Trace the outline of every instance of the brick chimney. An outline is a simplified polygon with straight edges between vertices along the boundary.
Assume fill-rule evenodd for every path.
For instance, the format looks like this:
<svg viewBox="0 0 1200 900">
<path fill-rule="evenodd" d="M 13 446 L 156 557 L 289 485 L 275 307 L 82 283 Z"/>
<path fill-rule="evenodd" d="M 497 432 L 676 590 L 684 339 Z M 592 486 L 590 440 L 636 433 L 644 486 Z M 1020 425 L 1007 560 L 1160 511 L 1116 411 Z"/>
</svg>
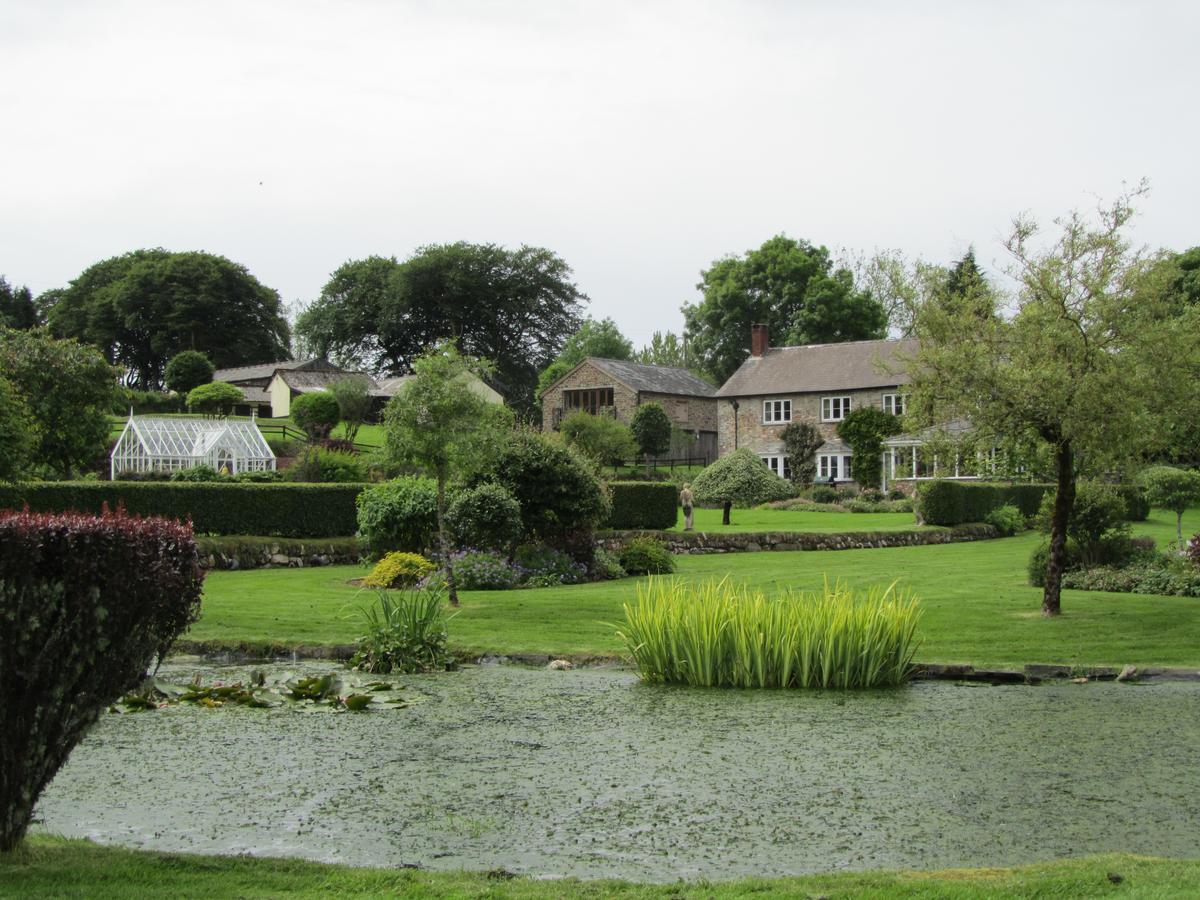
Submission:
<svg viewBox="0 0 1200 900">
<path fill-rule="evenodd" d="M 751 324 L 751 356 L 756 357 L 761 357 L 765 355 L 769 348 L 769 337 L 768 326 L 765 324 Z"/>
</svg>

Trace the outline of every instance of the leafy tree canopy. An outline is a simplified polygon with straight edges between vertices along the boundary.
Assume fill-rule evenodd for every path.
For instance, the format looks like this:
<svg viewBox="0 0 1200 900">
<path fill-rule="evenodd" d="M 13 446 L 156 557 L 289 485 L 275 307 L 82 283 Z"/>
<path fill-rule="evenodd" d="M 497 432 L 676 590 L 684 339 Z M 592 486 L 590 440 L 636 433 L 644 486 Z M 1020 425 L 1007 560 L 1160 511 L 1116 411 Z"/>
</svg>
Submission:
<svg viewBox="0 0 1200 900">
<path fill-rule="evenodd" d="M 728 257 L 717 261 L 703 273 L 697 288 L 703 292 L 703 301 L 683 307 L 687 333 L 696 363 L 718 383 L 724 382 L 750 354 L 750 325 L 764 322 L 772 334 L 793 343 L 818 343 L 877 338 L 886 334 L 887 312 L 868 292 L 856 288 L 849 269 L 835 267 L 826 248 L 779 235 L 741 257 Z"/>
<path fill-rule="evenodd" d="M 367 419 L 372 409 L 373 399 L 370 394 L 370 384 L 365 375 L 353 375 L 333 381 L 328 389 L 335 397 L 339 407 L 340 417 L 345 426 L 345 435 L 347 440 L 354 441 L 361 426 Z"/>
<path fill-rule="evenodd" d="M 631 421 L 630 428 L 640 453 L 647 458 L 664 454 L 669 450 L 671 443 L 671 422 L 661 404 L 651 402 L 640 405 L 635 411 Z"/>
<path fill-rule="evenodd" d="M 432 347 L 412 363 L 415 374 L 389 402 L 385 412 L 386 451 L 393 462 L 421 467 L 438 482 L 436 507 L 441 561 L 446 574 L 451 604 L 458 606 L 458 600 L 445 518 L 447 509 L 446 488 L 451 477 L 460 477 L 476 468 L 501 439 L 511 424 L 506 407 L 488 402 L 472 391 L 465 380 L 472 374 L 484 379 L 489 373 L 489 367 L 480 361 L 460 354 L 453 342 L 447 341 Z"/>
<path fill-rule="evenodd" d="M 0 377 L 0 482 L 18 480 L 29 467 L 36 442 L 36 425 L 26 403 L 12 383 Z"/>
<path fill-rule="evenodd" d="M 1117 469 L 1163 434 L 1163 420 L 1189 405 L 1200 362 L 1200 308 L 1178 315 L 1160 269 L 1131 248 L 1125 234 L 1140 189 L 1100 208 L 1094 219 L 1075 212 L 1057 221 L 1057 235 L 1044 242 L 1032 220 L 1018 218 L 1005 244 L 1014 261 L 1011 273 L 1018 286 L 1011 317 L 1000 314 L 1004 298 L 983 284 L 970 288 L 968 304 L 962 298 L 923 303 L 918 312 L 914 331 L 922 344 L 912 366 L 908 414 L 918 425 L 967 419 L 984 433 L 1019 440 L 1035 438 L 1051 449 L 1057 486 L 1042 612 L 1049 616 L 1059 613 L 1062 570 L 1077 472 Z"/>
<path fill-rule="evenodd" d="M 33 328 L 43 324 L 41 313 L 33 298 L 31 291 L 25 286 L 18 287 L 11 285 L 4 277 L 0 275 L 0 326 L 22 330 Z"/>
<path fill-rule="evenodd" d="M 59 337 L 73 337 L 98 347 L 109 361 L 125 370 L 128 385 L 146 390 L 161 389 L 168 360 L 183 349 L 203 351 L 218 368 L 282 360 L 289 355 L 290 334 L 278 293 L 257 281 L 244 267 L 220 256 L 201 252 L 171 252 L 161 249 L 135 251 L 93 264 L 58 295 L 48 313 L 51 330 Z"/>
<path fill-rule="evenodd" d="M 96 350 L 72 340 L 54 340 L 44 328 L 23 331 L 0 330 L 0 377 L 10 381 L 28 408 L 35 427 L 36 439 L 34 459 L 59 477 L 66 478 L 75 470 L 91 464 L 103 454 L 109 432 L 108 414 L 116 394 L 116 373 Z"/>
<path fill-rule="evenodd" d="M 620 331 L 615 322 L 610 317 L 598 321 L 588 317 L 583 320 L 578 330 L 565 341 L 562 350 L 550 365 L 542 371 L 538 379 L 536 394 L 539 399 L 547 388 L 586 358 L 592 357 L 621 360 L 633 359 L 633 344 Z"/>
<path fill-rule="evenodd" d="M 348 262 L 334 272 L 317 300 L 298 318 L 297 331 L 309 352 L 330 357 L 351 368 L 362 368 L 397 375 L 412 372 L 415 359 L 428 347 L 447 338 L 455 339 L 462 354 L 498 361 L 493 375 L 511 405 L 518 409 L 531 409 L 538 375 L 558 354 L 567 338 L 579 327 L 581 305 L 587 298 L 571 280 L 571 268 L 558 256 L 547 249 L 525 246 L 512 251 L 498 245 L 460 243 L 425 246 L 404 262 L 377 256 Z"/>
<path fill-rule="evenodd" d="M 187 405 L 189 409 L 196 412 L 214 414 L 229 414 L 234 406 L 244 400 L 244 392 L 235 385 L 224 382 L 211 382 L 194 387 L 187 395 Z"/>
<path fill-rule="evenodd" d="M 165 371 L 165 384 L 168 390 L 184 395 L 188 394 L 195 387 L 211 382 L 215 369 L 214 365 L 205 354 L 194 350 L 185 350 L 175 355 L 168 361 Z"/>
<path fill-rule="evenodd" d="M 619 465 L 632 458 L 639 452 L 630 427 L 608 416 L 596 415 L 580 410 L 570 414 L 562 421 L 560 432 L 567 443 L 600 465 Z"/>
<path fill-rule="evenodd" d="M 1182 516 L 1192 506 L 1200 502 L 1200 473 L 1168 466 L 1154 466 L 1144 471 L 1139 477 L 1139 482 L 1145 487 L 1147 499 L 1151 505 L 1174 511 L 1177 516 L 1177 539 L 1182 547 Z"/>
</svg>

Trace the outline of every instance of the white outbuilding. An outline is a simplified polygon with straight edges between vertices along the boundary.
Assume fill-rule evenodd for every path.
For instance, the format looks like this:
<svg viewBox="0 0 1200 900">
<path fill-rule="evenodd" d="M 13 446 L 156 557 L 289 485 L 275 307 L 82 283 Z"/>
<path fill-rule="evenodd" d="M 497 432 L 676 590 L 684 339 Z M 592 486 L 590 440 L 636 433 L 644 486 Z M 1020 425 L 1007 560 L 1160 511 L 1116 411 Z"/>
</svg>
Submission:
<svg viewBox="0 0 1200 900">
<path fill-rule="evenodd" d="M 122 472 L 176 471 L 204 465 L 233 474 L 249 471 L 275 470 L 277 460 L 254 420 L 231 420 L 221 417 L 160 417 L 131 415 L 111 454 L 111 472 L 113 479 Z"/>
</svg>

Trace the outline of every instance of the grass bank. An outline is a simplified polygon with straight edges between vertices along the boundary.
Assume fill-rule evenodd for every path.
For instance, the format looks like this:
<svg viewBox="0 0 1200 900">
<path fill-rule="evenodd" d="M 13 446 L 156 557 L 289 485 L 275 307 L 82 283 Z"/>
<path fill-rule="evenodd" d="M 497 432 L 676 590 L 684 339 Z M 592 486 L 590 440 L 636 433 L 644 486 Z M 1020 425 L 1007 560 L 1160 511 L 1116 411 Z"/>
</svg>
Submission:
<svg viewBox="0 0 1200 900">
<path fill-rule="evenodd" d="M 827 578 L 861 588 L 896 581 L 913 589 L 922 602 L 919 661 L 1012 667 L 1034 662 L 1076 665 L 1200 666 L 1200 601 L 1188 598 L 1073 591 L 1064 591 L 1063 616 L 1049 621 L 1039 616 L 1041 590 L 1026 584 L 1026 562 L 1041 536 L 1028 534 L 1009 539 L 937 546 L 843 551 L 779 552 L 677 556 L 679 577 L 692 581 L 728 577 L 770 590 L 780 587 L 817 590 Z M 360 633 L 356 608 L 374 597 L 346 583 L 364 572 L 357 566 L 209 573 L 200 620 L 188 634 L 188 640 L 237 644 L 324 645 L 351 643 Z M 622 606 L 633 599 L 635 580 L 626 580 L 554 588 L 462 593 L 462 607 L 450 624 L 451 646 L 462 651 L 611 656 L 622 652 L 612 626 L 623 618 Z M 1164 545 L 1174 537 L 1174 514 L 1156 510 L 1149 521 L 1136 525 L 1135 532 L 1152 535 Z M 1184 519 L 1190 534 L 1200 529 L 1200 510 L 1192 510 Z"/>
<path fill-rule="evenodd" d="M 1200 863 L 1113 854 L 1009 868 L 970 869 L 923 872 L 872 872 L 695 884 L 648 885 L 617 881 L 535 880 L 511 877 L 508 873 L 435 873 L 426 871 L 353 868 L 285 859 L 200 856 L 132 851 L 49 837 L 35 837 L 13 855 L 0 855 L 0 896 L 29 898 L 86 897 L 101 900 L 132 897 L 247 898 L 288 897 L 519 898 L 526 900 L 563 897 L 712 898 L 824 896 L 831 898 L 935 898 L 1078 897 L 1173 898 L 1200 894 Z"/>
</svg>

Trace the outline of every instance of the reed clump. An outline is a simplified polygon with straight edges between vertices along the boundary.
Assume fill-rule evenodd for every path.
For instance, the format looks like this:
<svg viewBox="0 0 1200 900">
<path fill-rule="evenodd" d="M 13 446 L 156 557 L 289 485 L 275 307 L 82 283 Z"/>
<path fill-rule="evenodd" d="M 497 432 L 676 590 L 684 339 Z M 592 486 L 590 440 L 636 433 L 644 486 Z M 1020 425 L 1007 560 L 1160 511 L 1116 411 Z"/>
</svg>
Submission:
<svg viewBox="0 0 1200 900">
<path fill-rule="evenodd" d="M 865 688 L 901 685 L 912 676 L 919 606 L 911 592 L 898 590 L 895 584 L 857 593 L 839 582 L 818 592 L 784 591 L 773 597 L 725 579 L 695 585 L 677 579 L 651 579 L 638 586 L 636 603 L 625 605 L 626 622 L 619 632 L 644 681 L 714 687 L 789 688 Z"/>
</svg>

